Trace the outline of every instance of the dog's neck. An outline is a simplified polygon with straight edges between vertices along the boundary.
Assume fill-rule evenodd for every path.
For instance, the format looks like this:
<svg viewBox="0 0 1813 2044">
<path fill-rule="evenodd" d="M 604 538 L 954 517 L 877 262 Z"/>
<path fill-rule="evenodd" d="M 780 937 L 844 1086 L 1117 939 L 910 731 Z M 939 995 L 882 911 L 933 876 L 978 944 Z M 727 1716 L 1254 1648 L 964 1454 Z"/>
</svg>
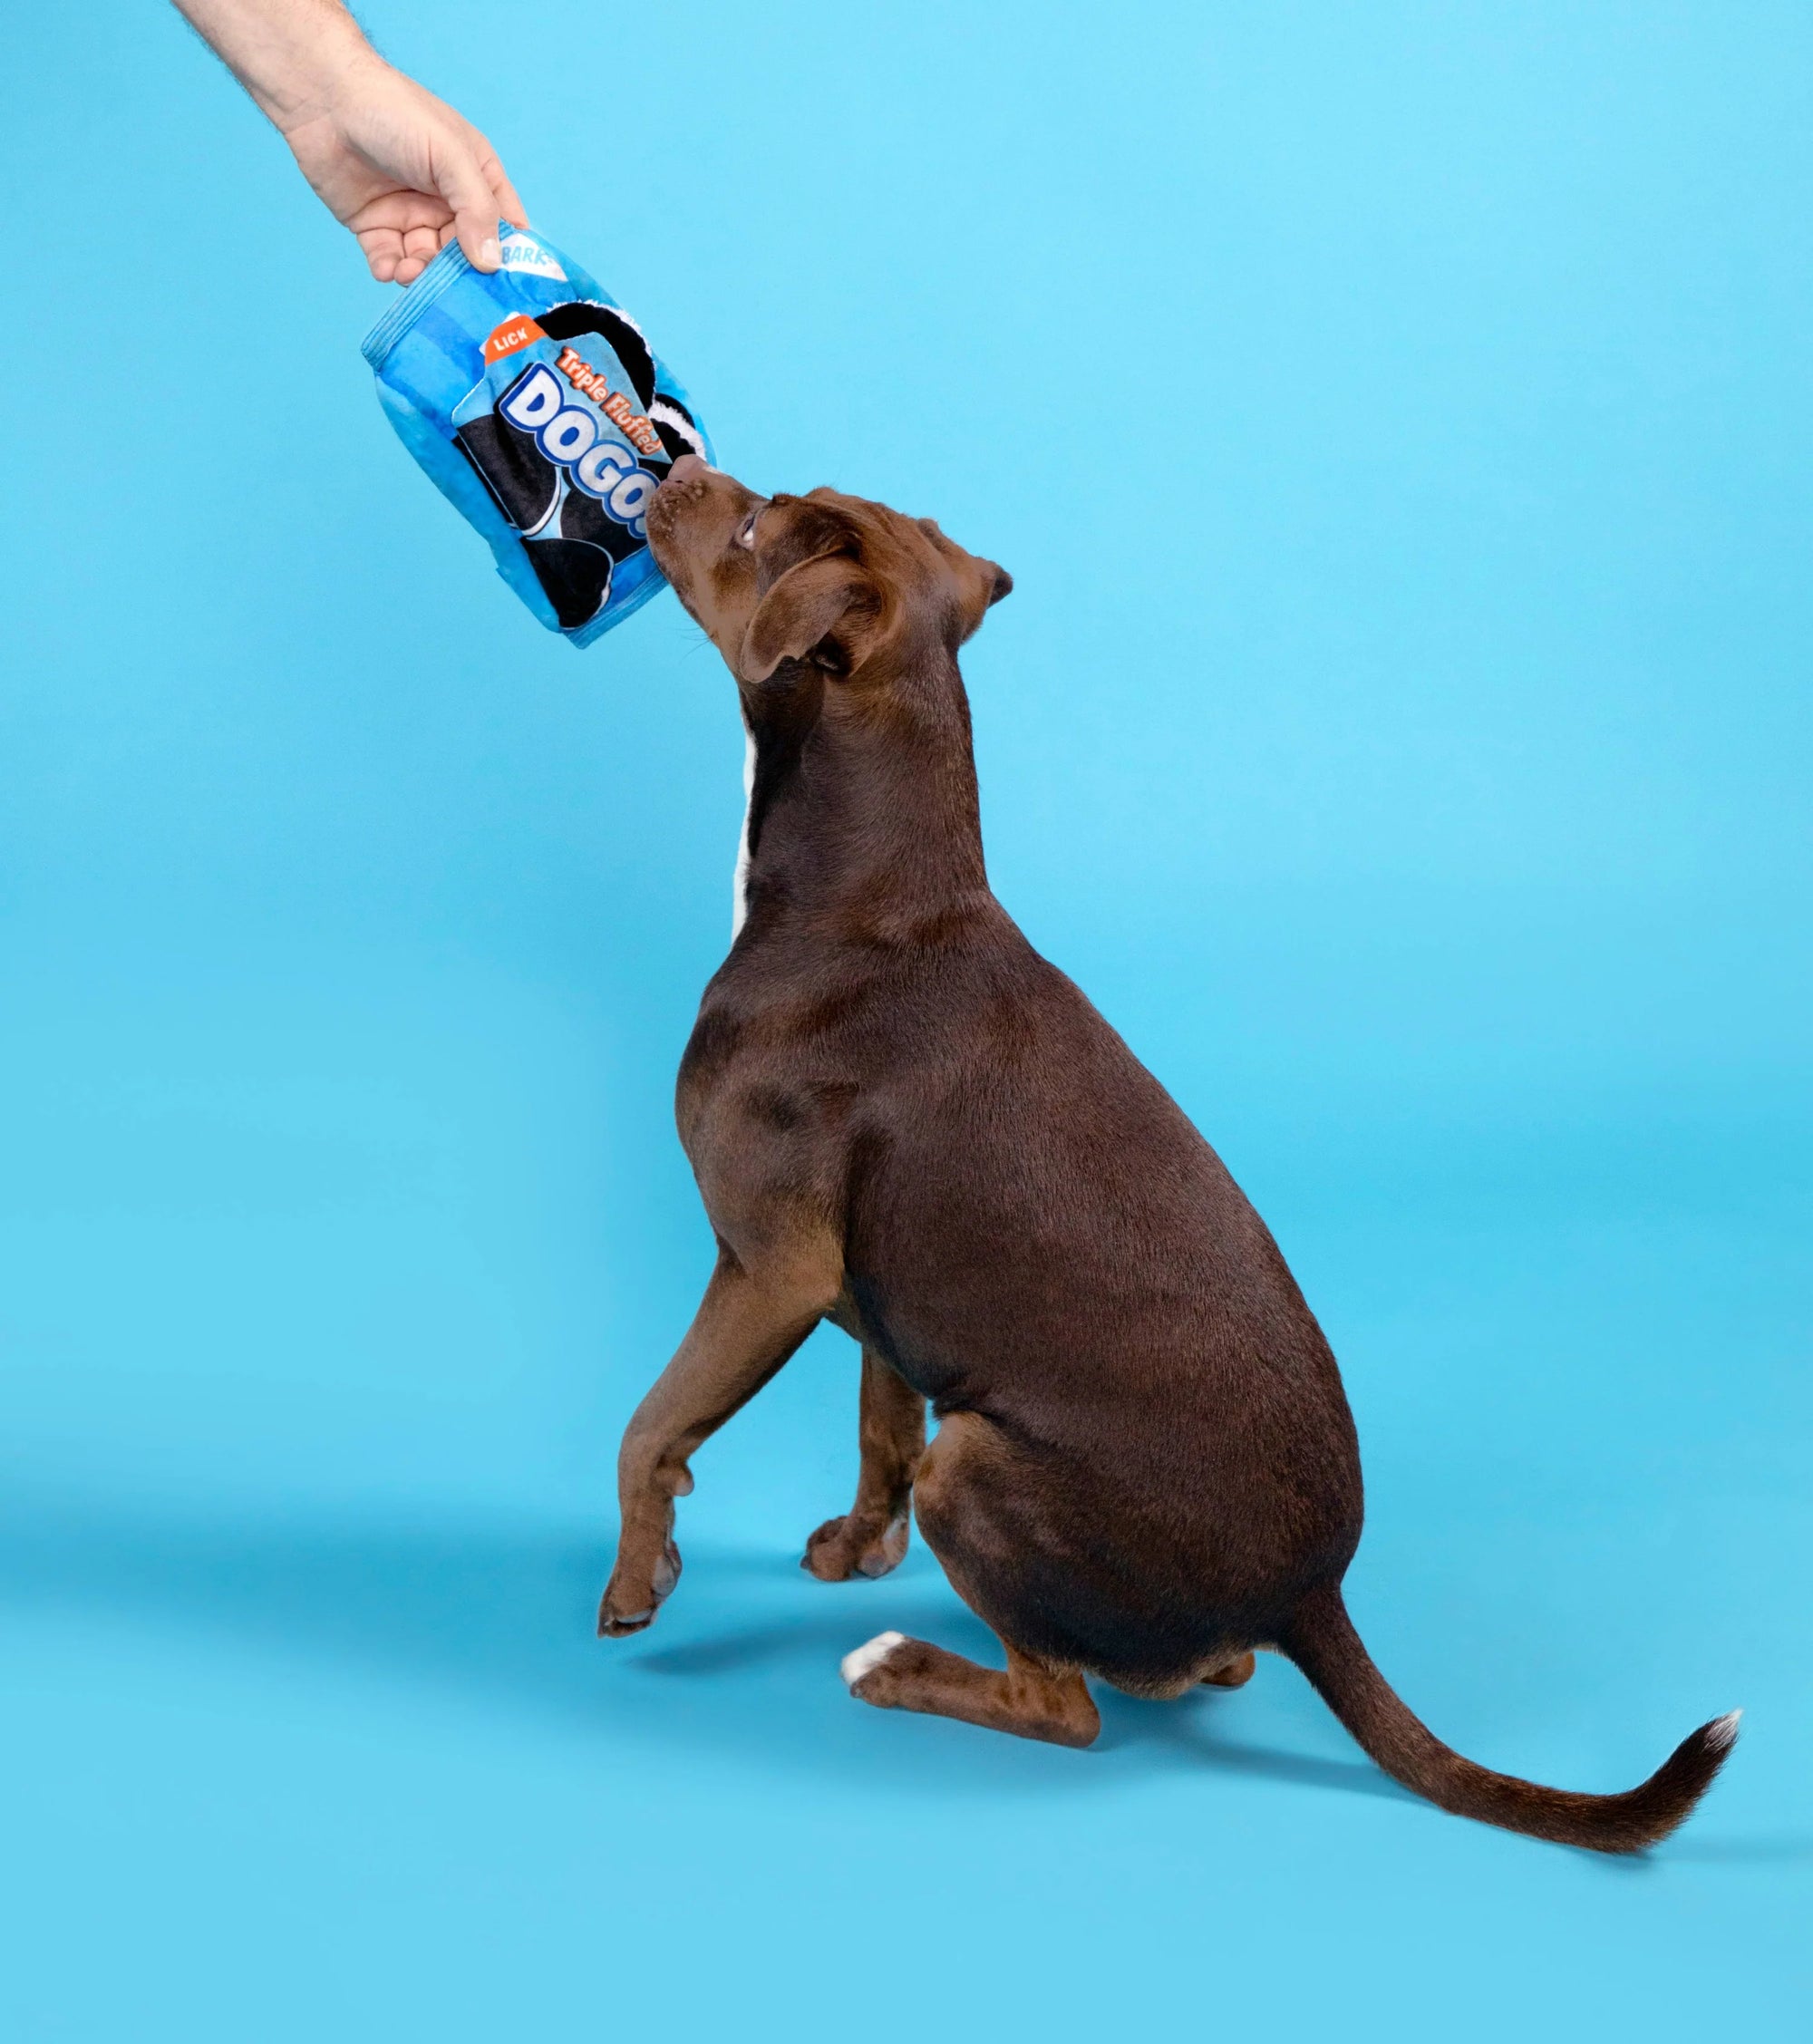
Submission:
<svg viewBox="0 0 1813 2044">
<path fill-rule="evenodd" d="M 747 806 L 737 867 L 734 935 L 752 915 L 763 930 L 828 917 L 882 937 L 987 894 L 967 705 L 954 663 L 936 687 L 914 691 L 909 707 L 896 699 L 868 716 L 821 713 L 819 692 L 841 685 L 801 664 L 791 673 L 744 694 Z"/>
</svg>

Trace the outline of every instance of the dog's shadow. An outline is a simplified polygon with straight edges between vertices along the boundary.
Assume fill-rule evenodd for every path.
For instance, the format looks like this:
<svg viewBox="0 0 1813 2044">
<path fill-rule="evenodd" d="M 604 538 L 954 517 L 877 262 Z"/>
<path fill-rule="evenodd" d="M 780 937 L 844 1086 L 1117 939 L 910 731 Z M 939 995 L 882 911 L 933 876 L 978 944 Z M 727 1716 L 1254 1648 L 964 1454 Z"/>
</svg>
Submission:
<svg viewBox="0 0 1813 2044">
<path fill-rule="evenodd" d="M 1229 1699 L 1210 1691 L 1173 1705 L 1147 1705 L 1100 1689 L 1104 1734 L 1087 1757 L 945 1721 L 852 1707 L 837 1673 L 839 1658 L 883 1627 L 923 1635 L 998 1666 L 998 1643 L 955 1597 L 922 1546 L 884 1582 L 825 1586 L 803 1575 L 791 1554 L 689 1545 L 682 1585 L 652 1632 L 627 1642 L 600 1642 L 592 1633 L 596 1602 L 610 1564 L 609 1527 L 447 1515 L 338 1516 L 315 1511 L 209 1518 L 154 1509 L 15 1497 L 0 1508 L 0 1599 L 238 1640 L 388 1681 L 459 1694 L 478 1707 L 534 1715 L 557 1735 L 711 1748 L 761 1767 L 830 1770 L 885 1785 L 1089 1793 L 1130 1775 L 1215 1769 L 1392 1798 L 1403 1793 L 1364 1762 L 1293 1753 L 1224 1734 Z"/>
<path fill-rule="evenodd" d="M 825 1586 L 801 1574 L 795 1553 L 690 1544 L 681 1586 L 652 1632 L 626 1642 L 598 1642 L 592 1623 L 612 1553 L 609 1526 L 424 1512 L 411 1516 L 272 1511 L 230 1518 L 17 1496 L 0 1504 L 0 1603 L 217 1636 L 538 1721 L 547 1731 L 591 1746 L 670 1745 L 762 1768 L 829 1772 L 883 1789 L 1089 1795 L 1139 1776 L 1238 1775 L 1325 1791 L 1415 1801 L 1362 1758 L 1333 1756 L 1343 1738 L 1292 1668 L 1265 1655 L 1251 1690 L 1197 1692 L 1175 1704 L 1143 1703 L 1098 1685 L 1103 1735 L 1087 1755 L 984 1733 L 949 1721 L 852 1706 L 836 1672 L 840 1656 L 883 1627 L 918 1634 L 999 1666 L 998 1642 L 955 1595 L 921 1545 L 883 1582 Z M 1672 1841 L 1667 1856 L 1713 1861 L 1813 1859 L 1813 1840 L 1794 1839 Z"/>
</svg>

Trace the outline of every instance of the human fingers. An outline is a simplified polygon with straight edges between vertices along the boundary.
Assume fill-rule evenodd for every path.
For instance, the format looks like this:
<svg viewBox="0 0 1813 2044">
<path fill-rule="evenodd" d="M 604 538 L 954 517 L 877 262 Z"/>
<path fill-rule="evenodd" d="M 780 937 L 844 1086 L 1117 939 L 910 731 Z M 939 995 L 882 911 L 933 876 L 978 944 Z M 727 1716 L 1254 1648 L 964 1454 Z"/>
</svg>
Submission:
<svg viewBox="0 0 1813 2044">
<path fill-rule="evenodd" d="M 517 227 L 526 228 L 528 224 L 525 208 L 496 151 L 483 136 L 476 137 L 480 150 L 480 170 L 490 186 L 498 213 Z"/>
<path fill-rule="evenodd" d="M 373 275 L 377 280 L 407 286 L 422 272 L 441 244 L 444 230 L 451 232 L 451 213 L 441 199 L 424 192 L 393 190 L 379 196 L 357 209 L 347 221 L 364 252 Z"/>
<path fill-rule="evenodd" d="M 469 261 L 482 271 L 496 271 L 502 260 L 496 229 L 499 214 L 497 196 L 481 169 L 478 155 L 461 138 L 448 137 L 435 151 L 433 165 L 435 189 L 452 212 L 455 233 Z"/>
<path fill-rule="evenodd" d="M 357 239 L 365 257 L 373 277 L 382 283 L 397 281 L 399 267 L 403 259 L 402 236 L 397 228 L 387 227 L 376 227 L 355 231 Z"/>
<path fill-rule="evenodd" d="M 413 258 L 406 257 L 398 267 L 393 281 L 401 287 L 406 288 L 421 276 L 427 266 Z"/>
</svg>

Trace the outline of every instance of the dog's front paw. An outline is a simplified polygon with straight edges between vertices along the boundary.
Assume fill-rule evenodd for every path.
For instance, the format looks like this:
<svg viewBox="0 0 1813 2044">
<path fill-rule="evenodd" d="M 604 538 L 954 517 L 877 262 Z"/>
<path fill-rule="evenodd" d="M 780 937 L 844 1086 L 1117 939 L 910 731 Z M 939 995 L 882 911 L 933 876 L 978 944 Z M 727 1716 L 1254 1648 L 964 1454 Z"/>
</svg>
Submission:
<svg viewBox="0 0 1813 2044">
<path fill-rule="evenodd" d="M 659 1606 L 652 1605 L 638 1613 L 620 1614 L 613 1608 L 608 1591 L 601 1603 L 597 1624 L 597 1635 L 602 1638 L 616 1638 L 625 1637 L 645 1629 L 653 1623 Z"/>
<path fill-rule="evenodd" d="M 597 1626 L 599 1637 L 625 1637 L 645 1629 L 653 1623 L 660 1606 L 677 1583 L 682 1566 L 680 1554 L 674 1541 L 668 1538 L 652 1570 L 636 1571 L 626 1564 L 621 1555 L 601 1601 Z"/>
<path fill-rule="evenodd" d="M 909 1515 L 904 1510 L 887 1524 L 855 1513 L 825 1522 L 809 1538 L 800 1566 L 821 1581 L 840 1582 L 857 1575 L 877 1579 L 897 1567 L 906 1555 L 909 1535 Z"/>
</svg>

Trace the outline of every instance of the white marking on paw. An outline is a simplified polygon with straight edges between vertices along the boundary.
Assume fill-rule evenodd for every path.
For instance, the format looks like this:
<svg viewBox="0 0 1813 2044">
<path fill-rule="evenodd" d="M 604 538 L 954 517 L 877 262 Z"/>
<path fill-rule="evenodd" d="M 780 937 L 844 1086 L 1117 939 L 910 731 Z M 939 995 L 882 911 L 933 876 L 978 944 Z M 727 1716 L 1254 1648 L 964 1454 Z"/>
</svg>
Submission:
<svg viewBox="0 0 1813 2044">
<path fill-rule="evenodd" d="M 905 1635 L 897 1631 L 887 1631 L 877 1635 L 843 1658 L 840 1663 L 840 1673 L 847 1685 L 852 1688 L 865 1676 L 887 1659 L 895 1649 L 905 1642 Z"/>
<path fill-rule="evenodd" d="M 1731 1748 L 1738 1736 L 1740 1721 L 1743 1714 L 1741 1710 L 1735 1710 L 1714 1720 L 1708 1729 L 1706 1736 L 1707 1743 L 1716 1750 L 1724 1751 Z"/>
</svg>

